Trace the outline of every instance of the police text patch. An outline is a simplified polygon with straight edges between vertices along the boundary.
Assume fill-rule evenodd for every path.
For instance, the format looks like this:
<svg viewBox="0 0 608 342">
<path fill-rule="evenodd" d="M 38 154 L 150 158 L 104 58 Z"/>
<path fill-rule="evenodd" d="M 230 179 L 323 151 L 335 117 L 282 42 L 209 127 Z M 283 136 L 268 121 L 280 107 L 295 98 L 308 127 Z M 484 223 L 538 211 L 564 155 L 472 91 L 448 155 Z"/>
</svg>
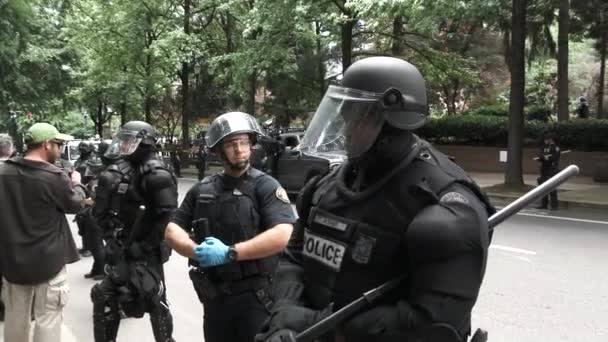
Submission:
<svg viewBox="0 0 608 342">
<path fill-rule="evenodd" d="M 303 252 L 304 256 L 311 258 L 327 266 L 336 271 L 339 271 L 342 263 L 346 248 L 346 246 L 314 234 L 307 230 L 306 229 L 304 239 L 304 245 Z"/>
</svg>

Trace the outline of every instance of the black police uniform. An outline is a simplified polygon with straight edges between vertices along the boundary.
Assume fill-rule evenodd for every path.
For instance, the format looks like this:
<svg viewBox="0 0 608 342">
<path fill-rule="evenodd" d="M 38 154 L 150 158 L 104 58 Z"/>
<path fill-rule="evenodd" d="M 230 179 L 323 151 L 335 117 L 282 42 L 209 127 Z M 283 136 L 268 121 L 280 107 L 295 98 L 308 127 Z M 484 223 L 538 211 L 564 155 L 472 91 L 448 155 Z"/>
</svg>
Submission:
<svg viewBox="0 0 608 342">
<path fill-rule="evenodd" d="M 197 165 L 198 171 L 198 181 L 202 180 L 205 176 L 205 174 L 207 166 L 208 153 L 206 149 L 206 148 L 201 146 L 198 151 L 197 153 L 198 159 Z"/>
<path fill-rule="evenodd" d="M 97 280 L 104 278 L 105 254 L 105 249 L 103 241 L 103 232 L 96 219 L 93 215 L 93 207 L 84 209 L 86 210 L 78 215 L 82 215 L 82 223 L 84 227 L 86 244 L 90 249 L 94 260 L 91 271 L 87 274 L 85 274 L 85 278 L 94 278 Z M 91 178 L 87 185 L 87 189 L 92 199 L 96 201 L 96 190 L 101 174 L 112 162 L 99 156 L 94 156 L 88 160 L 85 175 Z"/>
<path fill-rule="evenodd" d="M 364 312 L 345 324 L 343 332 L 347 341 L 416 341 L 429 333 L 429 329 L 437 329 L 439 335 L 446 331 L 453 339 L 441 340 L 446 342 L 465 340 L 471 329 L 471 311 L 476 301 L 485 271 L 490 235 L 486 218 L 495 211 L 477 185 L 463 170 L 427 143 L 415 137 L 414 148 L 381 180 L 357 192 L 353 192 L 344 181 L 353 170 L 350 162 L 342 165 L 321 178 L 313 178 L 300 193 L 297 205 L 299 219 L 277 275 L 276 291 L 283 294 L 283 304 L 274 308 L 273 319 L 266 328 L 276 331 L 283 329 L 301 331 L 322 317 L 318 313 L 333 303 L 333 311 L 343 307 L 374 287 L 401 276 L 406 276 L 400 288 L 386 298 L 375 308 Z M 316 310 L 317 314 L 303 314 L 307 308 Z M 283 276 L 295 269 L 297 276 Z"/>
<path fill-rule="evenodd" d="M 96 342 L 115 341 L 119 325 L 120 319 L 126 317 L 142 317 L 145 312 L 149 313 L 154 335 L 157 342 L 173 341 L 172 336 L 173 327 L 171 314 L 167 305 L 163 268 L 162 264 L 168 260 L 168 251 L 163 242 L 163 234 L 171 212 L 177 207 L 177 183 L 173 174 L 167 170 L 167 166 L 150 152 L 140 163 L 134 164 L 125 160 L 119 160 L 110 166 L 101 174 L 97 188 L 97 195 L 94 213 L 104 231 L 107 244 L 106 248 L 107 278 L 93 287 L 91 294 L 93 304 L 94 336 Z M 135 226 L 139 205 L 146 205 L 140 225 Z"/>
<path fill-rule="evenodd" d="M 80 152 L 80 157 L 74 162 L 74 169 L 81 174 L 81 183 L 86 186 L 92 180 L 93 176 L 89 171 L 87 175 L 88 165 L 92 158 L 92 146 L 85 142 L 81 142 L 78 148 Z M 79 251 L 82 255 L 90 256 L 92 252 L 93 246 L 90 245 L 90 238 L 88 235 L 88 231 L 87 226 L 90 221 L 88 217 L 90 212 L 89 208 L 85 208 L 75 215 L 75 219 L 78 229 L 78 233 L 82 239 L 82 247 Z M 90 191 L 86 196 L 90 198 Z"/>
<path fill-rule="evenodd" d="M 170 220 L 193 234 L 195 242 L 200 243 L 208 236 L 215 237 L 230 245 L 250 239 L 267 229 L 278 224 L 295 222 L 294 212 L 284 191 L 276 180 L 262 172 L 250 167 L 241 177 L 237 178 L 224 174 L 218 174 L 207 177 L 189 191 L 180 207 Z M 204 327 L 205 341 L 210 342 L 230 341 L 235 342 L 250 342 L 268 315 L 272 299 L 269 290 L 272 276 L 276 268 L 277 257 L 273 256 L 257 260 L 243 261 L 213 267 L 201 268 L 194 260 L 190 260 L 190 276 L 199 299 L 204 306 Z"/>
<path fill-rule="evenodd" d="M 540 176 L 536 182 L 540 185 L 559 172 L 559 161 L 561 153 L 560 147 L 553 143 L 554 144 L 544 144 L 538 156 L 538 160 L 540 163 Z M 546 209 L 549 203 L 552 209 L 558 209 L 558 201 L 557 190 L 555 190 L 550 192 L 550 194 L 543 197 L 541 206 L 538 208 L 542 208 Z"/>
</svg>

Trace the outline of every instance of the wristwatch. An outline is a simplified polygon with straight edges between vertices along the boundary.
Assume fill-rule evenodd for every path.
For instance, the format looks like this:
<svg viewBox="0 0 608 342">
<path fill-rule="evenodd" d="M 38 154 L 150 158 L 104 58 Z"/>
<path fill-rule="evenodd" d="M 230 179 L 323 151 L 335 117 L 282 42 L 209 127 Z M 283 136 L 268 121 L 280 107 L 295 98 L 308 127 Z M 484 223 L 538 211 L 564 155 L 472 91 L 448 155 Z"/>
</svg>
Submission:
<svg viewBox="0 0 608 342">
<path fill-rule="evenodd" d="M 238 253 L 234 245 L 230 246 L 227 252 L 227 257 L 230 263 L 231 262 L 236 262 L 238 259 Z"/>
</svg>

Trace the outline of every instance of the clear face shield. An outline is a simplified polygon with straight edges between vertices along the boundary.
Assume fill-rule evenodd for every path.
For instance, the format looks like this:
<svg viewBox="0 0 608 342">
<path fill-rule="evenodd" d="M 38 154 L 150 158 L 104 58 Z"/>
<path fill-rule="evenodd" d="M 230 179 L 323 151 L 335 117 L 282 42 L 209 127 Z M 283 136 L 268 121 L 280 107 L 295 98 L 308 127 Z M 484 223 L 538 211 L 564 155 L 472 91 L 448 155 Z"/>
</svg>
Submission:
<svg viewBox="0 0 608 342">
<path fill-rule="evenodd" d="M 371 93 L 337 86 L 330 86 L 319 106 L 306 132 L 301 145 L 301 151 L 311 154 L 326 153 L 346 154 L 351 159 L 358 158 L 370 149 L 376 140 L 385 120 L 382 112 L 381 103 L 384 94 Z"/>
<path fill-rule="evenodd" d="M 118 157 L 131 155 L 137 148 L 142 141 L 142 137 L 135 131 L 125 131 L 121 130 L 116 134 L 107 150 L 104 155 L 106 157 L 112 159 L 118 158 Z"/>
</svg>

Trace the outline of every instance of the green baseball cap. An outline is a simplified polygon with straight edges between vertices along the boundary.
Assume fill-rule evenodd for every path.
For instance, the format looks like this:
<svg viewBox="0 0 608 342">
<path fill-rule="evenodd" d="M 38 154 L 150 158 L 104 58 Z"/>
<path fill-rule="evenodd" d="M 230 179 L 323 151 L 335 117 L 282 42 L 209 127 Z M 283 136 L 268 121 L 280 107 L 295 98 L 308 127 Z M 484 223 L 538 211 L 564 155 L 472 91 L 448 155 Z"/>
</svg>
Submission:
<svg viewBox="0 0 608 342">
<path fill-rule="evenodd" d="M 72 136 L 60 133 L 54 126 L 47 123 L 36 123 L 30 127 L 26 135 L 26 144 L 34 144 L 41 143 L 45 141 L 52 140 L 66 141 L 75 139 Z"/>
</svg>

